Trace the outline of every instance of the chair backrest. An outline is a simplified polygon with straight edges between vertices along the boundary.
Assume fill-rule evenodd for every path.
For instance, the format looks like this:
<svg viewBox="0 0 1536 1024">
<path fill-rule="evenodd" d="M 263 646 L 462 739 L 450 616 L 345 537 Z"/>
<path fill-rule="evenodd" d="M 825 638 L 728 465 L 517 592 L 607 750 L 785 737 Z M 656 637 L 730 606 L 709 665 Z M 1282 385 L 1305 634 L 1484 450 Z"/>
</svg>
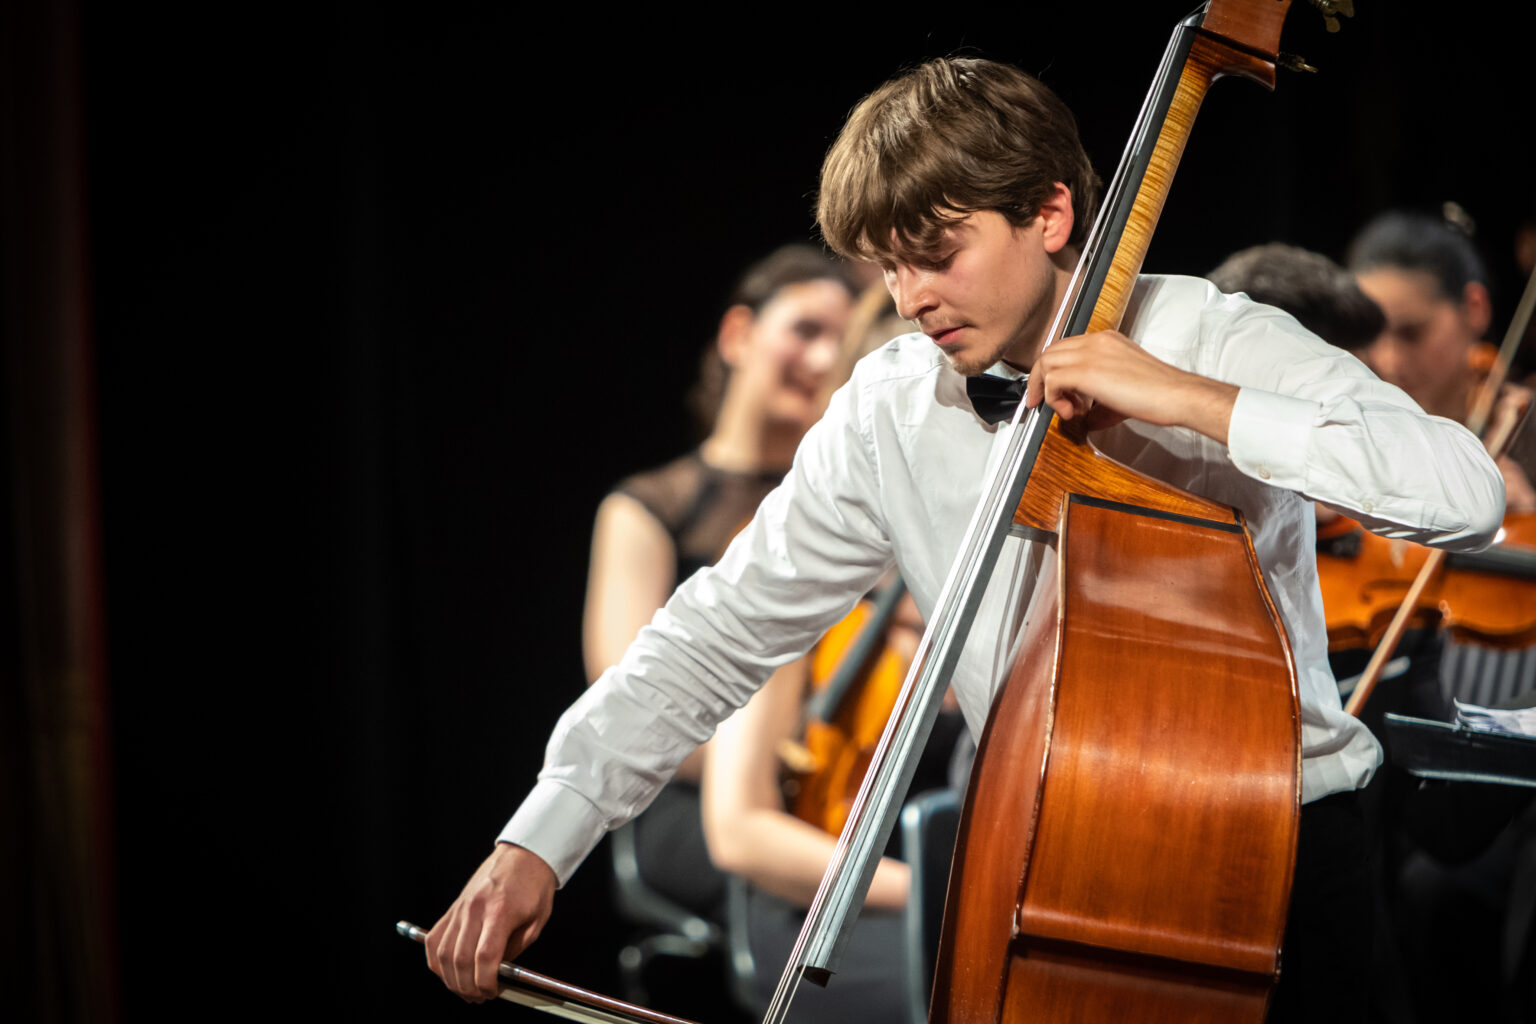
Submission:
<svg viewBox="0 0 1536 1024">
<path fill-rule="evenodd" d="M 907 940 L 905 945 L 909 991 L 908 1005 L 912 1008 L 913 1024 L 926 1023 L 939 936 L 942 926 L 949 874 L 960 817 L 960 795 L 951 788 L 923 793 L 904 804 L 900 819 L 903 855 L 910 868 L 911 886 L 906 917 Z"/>
<path fill-rule="evenodd" d="M 615 882 L 615 896 L 619 913 L 627 919 L 640 925 L 659 929 L 719 949 L 723 944 L 723 936 L 718 925 L 688 910 L 647 884 L 641 873 L 635 835 L 635 824 L 631 822 L 613 831 L 610 840 Z"/>
<path fill-rule="evenodd" d="M 626 1000 L 643 1005 L 649 1003 L 651 994 L 647 985 L 647 968 L 658 957 L 677 958 L 688 961 L 706 962 L 725 950 L 724 928 L 684 907 L 647 883 L 641 870 L 635 822 L 631 822 L 613 831 L 609 838 L 613 871 L 615 907 L 620 916 L 641 929 L 619 952 L 619 971 Z"/>
</svg>

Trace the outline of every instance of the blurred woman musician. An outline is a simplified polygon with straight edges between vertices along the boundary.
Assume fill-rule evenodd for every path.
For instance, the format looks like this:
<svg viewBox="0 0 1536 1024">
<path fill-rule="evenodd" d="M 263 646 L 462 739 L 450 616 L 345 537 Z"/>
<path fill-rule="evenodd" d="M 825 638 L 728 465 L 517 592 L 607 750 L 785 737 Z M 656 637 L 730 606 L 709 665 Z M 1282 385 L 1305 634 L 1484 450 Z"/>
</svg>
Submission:
<svg viewBox="0 0 1536 1024">
<path fill-rule="evenodd" d="M 626 478 L 602 501 L 596 514 L 583 622 L 583 655 L 589 683 L 615 662 L 685 577 L 714 562 L 786 472 L 801 438 L 823 413 L 827 377 L 835 368 L 857 285 L 848 269 L 811 245 L 791 245 L 776 250 L 746 270 L 731 293 L 713 344 L 706 350 L 694 404 L 708 432 L 700 446 L 661 467 Z M 636 821 L 634 836 L 640 872 L 648 887 L 707 920 L 720 920 L 725 878 L 711 866 L 701 830 L 698 786 L 705 752 L 702 747 L 684 762 L 674 779 Z"/>
<path fill-rule="evenodd" d="M 811 654 L 778 670 L 748 704 L 721 724 L 709 748 L 703 776 L 703 822 L 710 855 L 719 867 L 740 879 L 728 916 L 746 947 L 733 946 L 733 956 L 753 962 L 747 997 L 755 1014 L 766 1012 L 778 980 L 778 967 L 787 960 L 831 857 L 848 808 L 919 642 L 924 625 L 913 601 L 892 575 L 872 599 L 827 635 Z M 849 1019 L 895 1021 L 926 1017 L 926 1003 L 918 1007 L 907 974 L 920 975 L 912 947 L 920 936 L 904 915 L 912 885 L 908 864 L 888 855 L 879 862 L 861 914 L 841 958 L 835 982 L 824 989 L 804 985 L 796 1001 L 796 1018 L 814 1024 L 842 1024 Z M 896 315 L 887 289 L 878 281 L 859 298 L 828 393 L 847 379 L 858 358 L 911 327 Z M 852 654 L 862 629 L 878 630 L 878 653 L 832 723 L 808 722 L 811 709 Z M 963 729 L 958 711 L 947 705 L 936 726 L 909 792 L 951 787 L 951 754 Z M 889 607 L 883 622 L 875 607 Z"/>
<path fill-rule="evenodd" d="M 1444 218 L 1403 211 L 1389 211 L 1372 220 L 1351 242 L 1347 261 L 1362 290 L 1380 306 L 1387 320 L 1384 331 L 1360 354 L 1380 377 L 1402 388 L 1429 413 L 1466 423 L 1481 386 L 1493 364 L 1494 348 L 1483 340 L 1494 317 L 1485 266 L 1465 228 Z M 1505 457 L 1498 460 L 1506 480 L 1508 513 L 1536 512 L 1536 491 L 1530 483 L 1530 467 L 1517 458 Z M 1515 415 L 1528 402 L 1529 392 L 1507 387 L 1496 415 Z"/>
</svg>

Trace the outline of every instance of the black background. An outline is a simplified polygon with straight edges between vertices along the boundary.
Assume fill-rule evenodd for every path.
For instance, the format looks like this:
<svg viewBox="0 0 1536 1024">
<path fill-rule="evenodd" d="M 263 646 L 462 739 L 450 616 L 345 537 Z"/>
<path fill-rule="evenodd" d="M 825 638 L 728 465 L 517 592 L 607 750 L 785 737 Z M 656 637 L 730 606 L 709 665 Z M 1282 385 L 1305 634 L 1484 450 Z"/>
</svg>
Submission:
<svg viewBox="0 0 1536 1024">
<path fill-rule="evenodd" d="M 442 991 L 391 925 L 403 916 L 428 926 L 451 900 L 533 780 L 549 726 L 580 689 L 579 620 L 592 510 L 616 478 L 674 455 L 695 439 L 681 401 L 734 273 L 774 245 L 815 235 L 810 209 L 821 156 L 856 99 L 907 63 L 960 49 L 1012 62 L 1043 77 L 1077 111 L 1088 151 L 1108 178 L 1182 4 L 1024 5 L 1006 16 L 870 10 L 837 18 L 813 6 L 639 12 L 323 4 L 294 9 L 87 4 L 84 10 L 84 89 L 124 1004 L 130 1018 L 151 1017 L 173 1003 L 210 1017 L 341 1011 L 433 1020 L 470 1013 Z M 1238 247 L 1279 239 L 1339 256 L 1352 231 L 1387 205 L 1460 202 L 1475 219 L 1508 316 L 1513 226 L 1532 210 L 1530 22 L 1483 6 L 1361 0 L 1362 13 L 1334 37 L 1298 2 L 1284 41 L 1323 72 L 1285 75 L 1273 97 L 1245 82 L 1219 85 L 1203 111 L 1146 269 L 1201 274 Z M 617 931 L 606 908 L 606 862 L 601 854 L 557 900 L 554 922 L 526 963 L 610 991 Z"/>
</svg>

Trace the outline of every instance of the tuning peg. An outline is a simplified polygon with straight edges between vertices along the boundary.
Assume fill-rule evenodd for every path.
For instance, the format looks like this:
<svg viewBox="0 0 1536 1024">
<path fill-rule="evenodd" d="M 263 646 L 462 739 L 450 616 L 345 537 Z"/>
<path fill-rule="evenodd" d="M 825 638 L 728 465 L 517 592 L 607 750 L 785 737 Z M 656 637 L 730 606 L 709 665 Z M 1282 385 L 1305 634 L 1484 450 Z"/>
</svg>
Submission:
<svg viewBox="0 0 1536 1024">
<path fill-rule="evenodd" d="M 1327 31 L 1331 33 L 1339 32 L 1340 27 L 1339 16 L 1348 17 L 1354 17 L 1353 0 L 1311 0 L 1323 15 Z"/>
</svg>

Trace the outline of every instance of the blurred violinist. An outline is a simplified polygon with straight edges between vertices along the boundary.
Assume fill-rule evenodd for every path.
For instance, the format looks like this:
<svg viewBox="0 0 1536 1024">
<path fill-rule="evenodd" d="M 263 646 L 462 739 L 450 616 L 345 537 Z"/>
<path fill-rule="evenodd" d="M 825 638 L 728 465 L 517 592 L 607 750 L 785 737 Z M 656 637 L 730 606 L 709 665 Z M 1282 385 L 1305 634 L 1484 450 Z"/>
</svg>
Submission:
<svg viewBox="0 0 1536 1024">
<path fill-rule="evenodd" d="M 1465 423 L 1492 364 L 1494 348 L 1483 340 L 1494 318 L 1486 268 L 1465 228 L 1444 218 L 1403 211 L 1388 211 L 1372 220 L 1352 241 L 1347 262 L 1364 292 L 1380 306 L 1386 318 L 1386 329 L 1364 350 L 1363 359 L 1384 379 L 1399 386 L 1429 413 Z M 1506 455 L 1498 460 L 1506 482 L 1508 512 L 1536 512 L 1536 491 L 1530 482 L 1531 468 Z M 1507 384 L 1488 432 L 1495 431 L 1500 417 L 1516 416 L 1529 404 L 1530 392 Z"/>
<path fill-rule="evenodd" d="M 1458 788 L 1398 792 L 1395 804 L 1402 829 L 1387 865 L 1396 934 L 1405 965 L 1404 975 L 1417 1019 L 1531 1019 L 1530 901 L 1519 911 L 1517 893 L 1536 884 L 1529 856 L 1536 831 L 1526 789 L 1472 784 Z M 1494 347 L 1483 340 L 1494 317 L 1488 273 L 1472 239 L 1470 219 L 1452 203 L 1440 217 L 1397 211 L 1378 216 L 1359 233 L 1350 247 L 1349 262 L 1363 289 L 1383 307 L 1388 327 L 1367 351 L 1367 359 L 1383 377 L 1396 381 L 1429 411 L 1466 422 L 1494 365 Z M 1434 667 L 1445 718 L 1451 696 L 1483 702 L 1529 704 L 1530 650 L 1444 640 L 1446 654 Z M 1536 493 L 1531 484 L 1533 433 L 1520 429 L 1498 462 L 1506 484 L 1508 514 L 1516 518 L 1536 511 Z M 1503 384 L 1484 432 L 1487 438 L 1518 428 L 1532 398 L 1527 388 Z M 1525 1013 L 1515 1015 L 1514 1004 L 1526 1002 Z M 1530 596 L 1523 596 L 1513 604 L 1529 607 Z M 1426 645 L 1415 661 L 1438 648 Z"/>
<path fill-rule="evenodd" d="M 790 812 L 782 784 L 786 769 L 784 754 L 803 735 L 806 703 L 811 694 L 813 654 L 777 671 L 747 705 L 722 723 L 709 747 L 702 786 L 704 831 L 714 863 L 747 883 L 730 915 L 744 928 L 755 969 L 751 984 L 755 1013 L 766 1011 L 778 980 L 778 969 L 790 952 L 837 843 L 837 835 Z M 910 886 L 908 865 L 888 855 L 880 860 L 864 907 L 844 954 L 835 987 L 806 990 L 797 1003 L 797 1019 L 833 1024 L 866 1014 L 870 1020 L 903 1020 L 909 1016 L 903 979 L 905 936 L 904 913 Z M 904 613 L 886 627 L 886 655 L 898 686 L 922 631 L 908 598 Z M 856 789 L 860 777 L 845 780 Z"/>
<path fill-rule="evenodd" d="M 745 270 L 731 293 L 713 344 L 706 350 L 692 404 L 709 431 L 700 446 L 669 463 L 625 479 L 600 504 L 595 521 L 583 626 L 583 652 L 589 683 L 615 662 L 680 582 L 715 561 L 784 474 L 803 435 L 821 414 L 827 377 L 835 370 L 856 287 L 849 269 L 810 244 L 784 246 Z M 698 787 L 704 761 L 703 747 L 688 757 L 635 826 L 636 853 L 644 883 L 689 911 L 710 920 L 721 920 L 725 879 L 712 866 L 703 842 Z"/>
<path fill-rule="evenodd" d="M 832 855 L 847 805 L 862 779 L 867 754 L 854 749 L 878 736 L 920 639 L 923 623 L 914 603 L 898 579 L 888 579 L 874 596 L 892 594 L 884 621 L 871 600 L 820 642 L 812 654 L 776 671 L 746 706 L 722 723 L 708 748 L 702 783 L 704 831 L 713 862 L 746 883 L 729 916 L 740 916 L 755 969 L 752 984 L 755 1013 L 766 1011 L 777 979 L 776 967 L 786 960 Z M 888 855 L 879 863 L 863 910 L 843 956 L 836 986 L 805 990 L 797 1002 L 796 1019 L 833 1024 L 851 1019 L 906 1020 L 912 1013 L 902 973 L 906 965 L 907 926 L 904 915 L 910 888 L 908 865 Z M 904 330 L 905 323 L 892 315 L 883 284 L 858 301 L 833 383 L 841 383 L 858 358 Z M 878 634 L 878 650 L 844 701 L 847 712 L 831 723 L 807 722 L 812 700 L 852 655 L 865 629 Z M 957 713 L 950 713 L 929 744 L 935 760 L 942 762 L 960 724 Z M 921 771 L 913 790 L 946 784 L 938 773 Z M 814 742 L 806 732 L 819 727 L 835 748 Z"/>
<path fill-rule="evenodd" d="M 1387 325 L 1383 312 L 1344 268 L 1322 254 L 1274 242 L 1237 252 L 1207 276 L 1225 292 L 1243 292 L 1255 300 L 1287 311 L 1321 337 L 1359 356 L 1378 343 Z M 1404 851 L 1413 846 L 1401 823 L 1403 804 L 1414 792 L 1414 781 L 1388 761 L 1364 793 L 1374 852 L 1377 924 L 1369 971 L 1373 1020 L 1403 1024 L 1416 1020 L 1401 951 L 1400 894 L 1396 881 Z M 1329 629 L 1329 660 L 1337 679 L 1348 680 L 1359 675 L 1372 653 L 1370 631 L 1375 615 L 1362 624 L 1354 621 L 1362 595 L 1384 585 L 1375 551 L 1398 549 L 1404 544 L 1363 533 L 1357 525 L 1323 504 L 1316 504 L 1318 531 L 1318 572 Z M 1390 684 L 1378 689 L 1361 717 L 1380 736 L 1384 710 L 1439 720 L 1449 717 L 1439 681 L 1443 647 L 1439 630 L 1410 631 L 1397 648 L 1406 666 L 1394 672 Z M 1390 615 L 1415 572 L 1416 563 L 1401 570 L 1401 588 L 1384 589 L 1380 616 Z M 1402 559 L 1387 558 L 1392 566 Z"/>
</svg>

